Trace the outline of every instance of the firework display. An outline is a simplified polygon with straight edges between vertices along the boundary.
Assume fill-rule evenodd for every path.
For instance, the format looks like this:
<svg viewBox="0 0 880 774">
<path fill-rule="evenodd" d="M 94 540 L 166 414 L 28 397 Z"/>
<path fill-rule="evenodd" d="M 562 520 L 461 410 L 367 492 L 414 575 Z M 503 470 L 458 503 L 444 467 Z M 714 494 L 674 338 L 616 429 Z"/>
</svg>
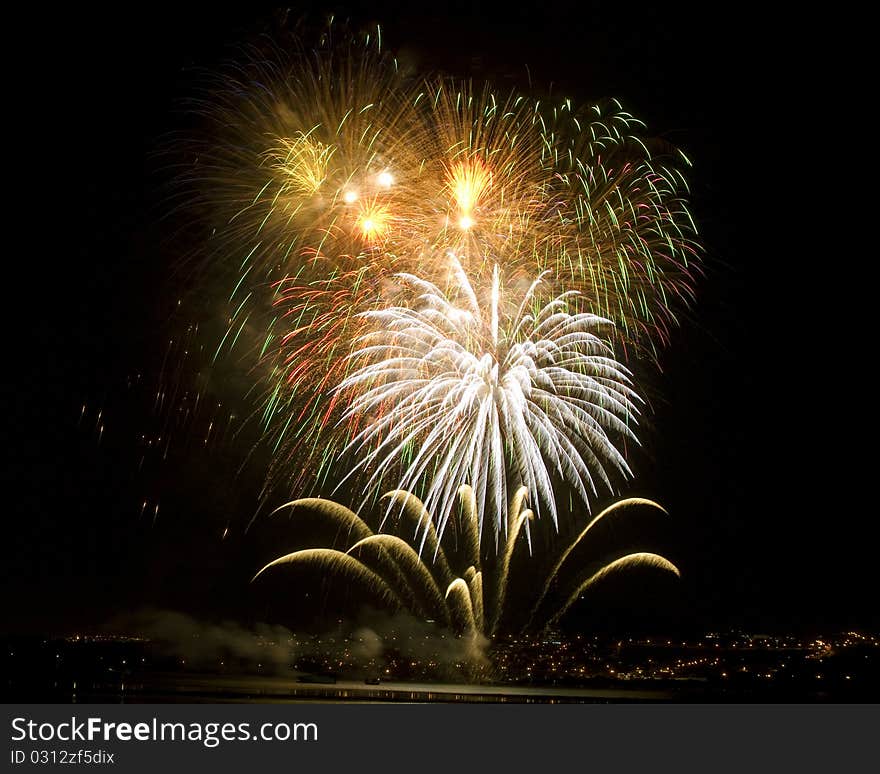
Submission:
<svg viewBox="0 0 880 774">
<path fill-rule="evenodd" d="M 191 201 L 207 209 L 212 226 L 205 271 L 228 279 L 230 291 L 226 328 L 217 356 L 236 349 L 264 395 L 260 418 L 273 449 L 272 481 L 288 489 L 321 488 L 353 438 L 364 438 L 364 415 L 352 409 L 352 387 L 366 388 L 366 380 L 350 379 L 359 362 L 351 357 L 353 344 L 373 335 L 394 308 L 422 309 L 418 284 L 401 278 L 405 274 L 436 288 L 435 298 L 459 296 L 464 281 L 483 308 L 495 304 L 508 322 L 533 281 L 540 276 L 542 292 L 533 303 L 565 297 L 565 312 L 580 321 L 585 313 L 611 322 L 602 333 L 624 360 L 650 355 L 663 343 L 691 298 L 701 255 L 686 201 L 685 156 L 645 135 L 643 126 L 615 101 L 578 110 L 567 99 L 553 104 L 435 76 L 422 77 L 403 71 L 382 47 L 380 34 L 356 36 L 329 29 L 314 46 L 254 53 L 249 64 L 238 66 L 196 104 L 213 126 L 213 137 L 196 148 L 195 163 L 186 170 Z M 552 512 L 546 483 L 528 482 Z M 483 298 L 493 286 L 503 288 L 504 299 Z"/>
<path fill-rule="evenodd" d="M 196 103 L 214 133 L 198 146 L 185 173 L 190 204 L 203 208 L 211 227 L 202 274 L 229 284 L 228 308 L 215 358 L 232 355 L 243 362 L 261 399 L 259 420 L 272 451 L 266 500 L 281 486 L 296 497 L 350 491 L 356 511 L 373 512 L 381 501 L 385 518 L 418 510 L 413 541 L 372 529 L 344 507 L 319 499 L 297 500 L 354 529 L 347 552 L 315 547 L 275 561 L 330 565 L 364 586 L 382 591 L 386 603 L 436 617 L 460 630 L 494 631 L 501 613 L 509 561 L 521 534 L 531 550 L 532 519 L 560 526 L 559 490 L 565 492 L 571 514 L 584 513 L 632 474 L 625 457 L 643 405 L 626 363 L 653 358 L 692 299 L 702 253 L 687 205 L 686 156 L 645 134 L 645 126 L 614 101 L 579 109 L 567 99 L 550 103 L 436 75 L 421 76 L 405 70 L 383 49 L 380 33 L 357 36 L 329 27 L 314 45 L 255 50 Z M 464 534 L 470 554 L 462 572 L 452 573 L 443 546 L 450 525 L 457 541 Z M 595 580 L 632 563 L 649 562 L 678 573 L 668 561 L 653 554 L 620 557 L 589 577 Z M 492 586 L 485 597 L 481 560 L 492 555 Z M 570 606 L 588 577 L 557 610 Z"/>
</svg>

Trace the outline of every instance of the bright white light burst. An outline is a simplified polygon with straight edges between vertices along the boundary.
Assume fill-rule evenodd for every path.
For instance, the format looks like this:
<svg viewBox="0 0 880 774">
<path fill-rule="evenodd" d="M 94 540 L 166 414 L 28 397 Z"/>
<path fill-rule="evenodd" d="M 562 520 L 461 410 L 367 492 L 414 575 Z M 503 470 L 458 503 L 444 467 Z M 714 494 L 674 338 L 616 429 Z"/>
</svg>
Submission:
<svg viewBox="0 0 880 774">
<path fill-rule="evenodd" d="M 517 299 L 508 299 L 496 264 L 489 298 L 481 303 L 459 261 L 453 257 L 451 293 L 408 273 L 397 276 L 416 293 L 413 304 L 363 313 L 375 323 L 374 332 L 362 337 L 350 358 L 355 369 L 336 389 L 350 397 L 344 421 L 357 416 L 367 423 L 346 447 L 360 460 L 350 474 L 365 472 L 364 496 L 376 495 L 393 478 L 393 489 L 423 490 L 426 510 L 436 514 L 441 535 L 449 519 L 460 486 L 471 485 L 477 499 L 481 536 L 484 513 L 492 517 L 496 541 L 507 532 L 508 496 L 522 484 L 537 498 L 532 507 L 538 517 L 543 507 L 557 524 L 554 484 L 566 483 L 589 506 L 599 480 L 612 489 L 606 468 L 627 477 L 632 474 L 613 438 L 635 438 L 632 430 L 639 412 L 628 370 L 615 360 L 611 348 L 595 332 L 611 322 L 588 313 L 568 314 L 569 291 L 543 304 L 538 296 L 541 276 Z"/>
</svg>

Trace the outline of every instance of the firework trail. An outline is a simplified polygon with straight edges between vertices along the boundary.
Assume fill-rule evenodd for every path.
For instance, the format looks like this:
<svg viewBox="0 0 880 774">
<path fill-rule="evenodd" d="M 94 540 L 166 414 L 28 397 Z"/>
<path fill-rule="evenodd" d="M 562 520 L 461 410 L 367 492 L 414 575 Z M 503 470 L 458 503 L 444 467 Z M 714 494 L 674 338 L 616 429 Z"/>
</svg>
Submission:
<svg viewBox="0 0 880 774">
<path fill-rule="evenodd" d="M 418 307 L 394 307 L 362 314 L 374 322 L 375 331 L 361 338 L 350 359 L 358 366 L 336 389 L 351 394 L 342 422 L 351 417 L 367 418 L 365 427 L 352 438 L 346 451 L 357 460 L 348 476 L 372 469 L 364 490 L 378 493 L 391 477 L 402 490 L 426 491 L 425 507 L 437 517 L 441 537 L 452 512 L 456 491 L 469 484 L 476 499 L 477 541 L 481 540 L 484 516 L 492 519 L 496 545 L 508 530 L 508 494 L 519 483 L 536 494 L 535 514 L 545 509 L 557 523 L 554 479 L 568 483 L 586 504 L 597 494 L 596 480 L 612 488 L 605 467 L 627 476 L 630 468 L 612 440 L 614 434 L 635 440 L 632 429 L 638 410 L 627 370 L 613 359 L 610 346 L 593 332 L 608 321 L 588 313 L 569 314 L 567 306 L 576 293 L 567 292 L 543 304 L 539 299 L 540 279 L 532 283 L 513 306 L 502 286 L 499 268 L 495 266 L 486 304 L 480 303 L 475 289 L 455 258 L 450 259 L 459 284 L 454 297 L 409 274 L 401 278 L 418 292 Z"/>
<path fill-rule="evenodd" d="M 417 552 L 431 521 L 420 518 L 426 507 L 412 494 L 400 491 L 389 494 L 397 503 L 413 509 L 407 516 L 401 508 L 394 511 L 399 520 L 390 526 L 400 534 L 385 533 L 371 534 L 352 543 L 347 549 L 306 549 L 283 555 L 261 568 L 253 580 L 284 564 L 335 574 L 357 586 L 368 599 L 376 599 L 392 610 L 405 610 L 421 618 L 431 619 L 463 636 L 492 636 L 503 630 L 537 630 L 555 624 L 583 594 L 618 573 L 637 567 L 646 567 L 679 576 L 679 570 L 663 556 L 645 551 L 627 553 L 597 565 L 579 566 L 573 574 L 563 572 L 574 549 L 582 544 L 592 525 L 601 520 L 636 509 L 665 513 L 664 509 L 653 501 L 635 497 L 618 501 L 601 511 L 555 561 L 532 605 L 508 604 L 507 595 L 512 560 L 518 547 L 523 546 L 521 525 L 529 521 L 532 512 L 526 508 L 526 490 L 520 489 L 511 501 L 507 520 L 516 527 L 511 531 L 503 556 L 484 562 L 467 541 L 454 543 L 449 529 L 442 540 L 446 545 L 442 565 Z M 290 502 L 282 507 L 297 512 L 329 509 L 349 524 L 351 534 L 362 534 L 363 523 L 354 513 L 327 501 L 315 498 Z M 461 508 L 455 521 L 465 534 L 474 517 L 472 490 L 465 485 L 456 495 Z M 527 620 L 521 615 L 524 610 L 530 610 Z"/>
</svg>

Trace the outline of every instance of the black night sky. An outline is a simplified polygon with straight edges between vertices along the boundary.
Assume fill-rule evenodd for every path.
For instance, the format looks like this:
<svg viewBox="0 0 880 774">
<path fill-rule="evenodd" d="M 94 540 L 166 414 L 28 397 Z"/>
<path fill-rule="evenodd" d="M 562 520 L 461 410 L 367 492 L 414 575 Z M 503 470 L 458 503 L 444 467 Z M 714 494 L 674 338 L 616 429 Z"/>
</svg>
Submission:
<svg viewBox="0 0 880 774">
<path fill-rule="evenodd" d="M 879 627 L 872 537 L 877 533 L 865 455 L 850 439 L 859 401 L 873 399 L 842 352 L 845 304 L 831 279 L 855 249 L 833 227 L 842 208 L 824 176 L 833 165 L 819 103 L 830 96 L 803 18 L 788 18 L 767 4 L 720 9 L 713 4 L 524 3 L 518 7 L 472 3 L 337 6 L 337 15 L 360 24 L 381 22 L 386 46 L 454 75 L 488 77 L 503 88 L 520 85 L 586 102 L 612 95 L 693 160 L 691 207 L 707 246 L 707 264 L 697 303 L 661 358 L 652 423 L 634 482 L 625 490 L 663 502 L 672 516 L 663 546 L 684 572 L 679 591 L 655 616 L 660 628 L 836 629 Z M 273 10 L 242 2 L 240 10 L 131 7 L 113 13 L 72 9 L 11 21 L 6 30 L 27 52 L 7 76 L 20 85 L 7 120 L 17 133 L 6 152 L 27 169 L 21 221 L 6 224 L 18 237 L 9 253 L 6 339 L 13 342 L 4 379 L 4 405 L 13 432 L 4 445 L 4 629 L 58 634 L 145 607 L 254 621 L 283 616 L 281 604 L 253 594 L 247 580 L 284 539 L 286 524 L 258 522 L 243 534 L 257 504 L 259 461 L 235 478 L 249 444 L 180 456 L 148 480 L 138 473 L 137 437 L 149 420 L 149 408 L 125 380 L 159 366 L 175 297 L 173 268 L 188 248 L 171 215 L 159 147 L 178 122 L 198 67 L 213 68 L 256 30 L 272 27 Z M 163 503 L 155 521 L 140 509 L 146 496 Z M 101 408 L 106 429 L 98 442 L 95 415 Z M 291 10 L 324 14 L 324 5 Z"/>
</svg>

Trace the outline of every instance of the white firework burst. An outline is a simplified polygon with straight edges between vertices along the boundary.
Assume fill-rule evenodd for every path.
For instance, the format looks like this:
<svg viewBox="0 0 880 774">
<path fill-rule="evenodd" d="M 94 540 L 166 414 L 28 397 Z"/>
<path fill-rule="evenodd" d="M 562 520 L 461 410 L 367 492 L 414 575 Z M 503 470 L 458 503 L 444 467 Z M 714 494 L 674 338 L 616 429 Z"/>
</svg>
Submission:
<svg viewBox="0 0 880 774">
<path fill-rule="evenodd" d="M 424 492 L 426 511 L 436 514 L 441 535 L 448 522 L 460 486 L 471 485 L 478 503 L 480 536 L 485 515 L 493 520 L 496 544 L 507 531 L 508 495 L 522 484 L 535 496 L 534 513 L 549 512 L 557 525 L 554 484 L 566 483 L 589 506 L 599 481 L 612 489 L 608 471 L 632 475 L 614 439 L 634 438 L 639 398 L 631 387 L 630 372 L 614 359 L 610 345 L 596 333 L 611 322 L 590 313 L 568 313 L 569 291 L 543 304 L 537 294 L 544 276 L 537 278 L 519 300 L 507 299 L 496 264 L 489 296 L 482 304 L 458 260 L 452 255 L 452 292 L 407 273 L 397 276 L 415 291 L 413 304 L 363 313 L 375 324 L 374 331 L 359 340 L 351 357 L 354 369 L 336 389 L 350 401 L 343 421 L 355 416 L 370 418 L 345 449 L 360 459 L 349 475 L 365 471 L 364 496 L 375 495 L 393 479 L 393 488 Z"/>
</svg>

